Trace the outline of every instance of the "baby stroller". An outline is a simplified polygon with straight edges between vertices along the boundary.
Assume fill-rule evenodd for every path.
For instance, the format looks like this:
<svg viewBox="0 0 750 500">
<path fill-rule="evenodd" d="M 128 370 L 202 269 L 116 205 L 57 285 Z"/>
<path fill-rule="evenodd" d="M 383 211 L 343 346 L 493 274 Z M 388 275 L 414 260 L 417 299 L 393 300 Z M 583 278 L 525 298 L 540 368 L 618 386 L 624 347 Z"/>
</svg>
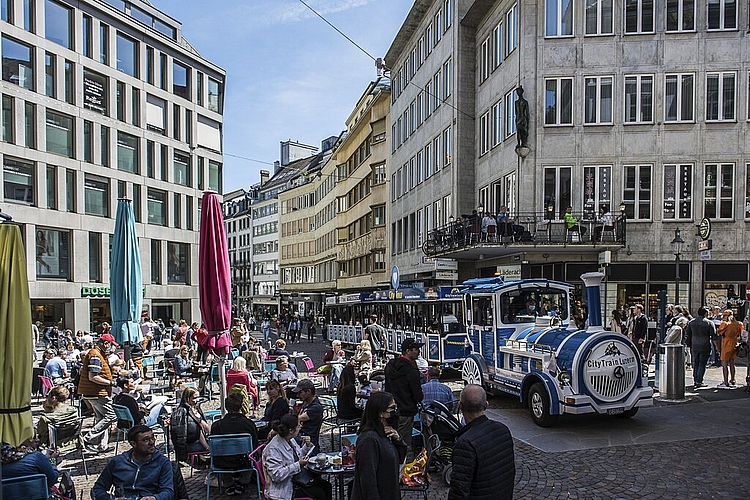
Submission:
<svg viewBox="0 0 750 500">
<path fill-rule="evenodd" d="M 442 402 L 434 401 L 427 406 L 420 405 L 420 414 L 426 443 L 438 442 L 435 448 L 427 451 L 434 455 L 432 463 L 438 473 L 442 475 L 446 484 L 450 485 L 453 464 L 452 459 L 453 449 L 457 434 L 463 425 L 449 409 Z M 434 434 L 438 437 L 437 441 L 430 439 Z"/>
</svg>

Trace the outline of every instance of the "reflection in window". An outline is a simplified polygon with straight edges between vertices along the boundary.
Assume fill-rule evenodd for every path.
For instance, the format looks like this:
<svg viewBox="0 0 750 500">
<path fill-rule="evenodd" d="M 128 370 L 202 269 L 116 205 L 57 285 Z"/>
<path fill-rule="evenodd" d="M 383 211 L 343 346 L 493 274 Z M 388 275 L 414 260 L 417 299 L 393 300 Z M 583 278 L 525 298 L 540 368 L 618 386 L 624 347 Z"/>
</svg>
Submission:
<svg viewBox="0 0 750 500">
<path fill-rule="evenodd" d="M 72 158 L 74 157 L 74 137 L 73 118 L 69 116 L 61 114 L 48 110 L 46 116 L 46 150 L 49 152 Z"/>
<path fill-rule="evenodd" d="M 133 77 L 138 77 L 137 64 L 137 51 L 138 47 L 136 42 L 118 32 L 116 40 L 117 65 L 117 69 Z"/>
<path fill-rule="evenodd" d="M 117 166 L 118 170 L 122 170 L 135 173 L 138 173 L 139 169 L 138 161 L 139 157 L 138 138 L 126 133 L 118 131 L 117 142 Z"/>
<path fill-rule="evenodd" d="M 68 48 L 72 48 L 72 22 L 73 18 L 72 13 L 72 9 L 53 0 L 46 0 L 45 5 L 45 38 Z"/>
<path fill-rule="evenodd" d="M 91 16 L 84 14 L 82 18 L 82 42 L 83 56 L 91 58 L 92 56 L 92 26 L 93 24 Z"/>
<path fill-rule="evenodd" d="M 36 105 L 27 101 L 24 105 L 25 114 L 24 118 L 25 146 L 32 149 L 36 149 Z"/>
<path fill-rule="evenodd" d="M 9 201 L 30 204 L 34 204 L 34 164 L 25 162 L 5 156 L 3 162 L 3 173 L 4 197 L 5 201 Z"/>
<path fill-rule="evenodd" d="M 148 223 L 156 225 L 166 226 L 166 194 L 162 191 L 149 189 L 147 194 L 148 212 Z"/>
<path fill-rule="evenodd" d="M 173 93 L 178 96 L 182 97 L 189 100 L 188 73 L 188 68 L 184 65 L 174 60 L 173 65 Z"/>
<path fill-rule="evenodd" d="M 76 171 L 72 170 L 66 170 L 66 212 L 76 212 L 76 195 L 77 191 L 76 178 Z"/>
<path fill-rule="evenodd" d="M 493 306 L 492 297 L 488 297 L 472 296 L 473 318 L 473 324 L 480 327 L 493 325 Z"/>
<path fill-rule="evenodd" d="M 55 98 L 56 96 L 55 90 L 56 56 L 48 52 L 45 55 L 45 94 L 49 97 Z"/>
<path fill-rule="evenodd" d="M 109 45 L 108 37 L 109 33 L 109 27 L 105 24 L 101 23 L 100 26 L 100 33 L 99 56 L 99 62 L 103 64 L 108 65 Z"/>
<path fill-rule="evenodd" d="M 101 282 L 102 277 L 101 268 L 101 233 L 89 232 L 89 282 Z"/>
<path fill-rule="evenodd" d="M 69 233 L 67 232 L 41 228 L 37 228 L 35 237 L 36 247 L 36 273 L 38 278 L 50 278 L 69 279 L 69 262 L 70 253 L 69 238 Z"/>
<path fill-rule="evenodd" d="M 109 184 L 108 179 L 86 176 L 84 186 L 84 199 L 85 205 L 84 209 L 86 214 L 107 217 L 109 216 Z"/>
<path fill-rule="evenodd" d="M 221 193 L 221 188 L 222 166 L 220 163 L 210 160 L 209 159 L 208 184 L 208 189 L 216 192 Z"/>
<path fill-rule="evenodd" d="M 54 166 L 47 166 L 46 171 L 47 195 L 47 208 L 50 209 L 55 210 L 58 208 L 57 197 L 57 168 Z"/>
<path fill-rule="evenodd" d="M 2 95 L 2 142 L 14 143 L 14 98 L 7 95 Z"/>
<path fill-rule="evenodd" d="M 187 186 L 191 186 L 190 169 L 190 156 L 176 152 L 174 153 L 174 177 L 173 181 L 177 184 Z"/>
<path fill-rule="evenodd" d="M 151 270 L 150 275 L 152 284 L 161 284 L 161 275 L 160 271 L 161 263 L 161 241 L 153 239 L 151 241 L 151 253 L 150 264 Z"/>
<path fill-rule="evenodd" d="M 167 259 L 168 269 L 168 283 L 183 283 L 187 284 L 188 280 L 187 272 L 188 254 L 188 245 L 179 243 L 168 242 L 167 247 L 168 255 Z"/>
<path fill-rule="evenodd" d="M 33 57 L 33 51 L 31 47 L 11 39 L 4 37 L 2 39 L 2 62 L 3 80 L 10 82 L 30 90 L 34 90 Z"/>
<path fill-rule="evenodd" d="M 222 87 L 221 83 L 209 77 L 208 82 L 208 109 L 218 113 L 222 113 L 222 107 L 223 102 Z"/>
</svg>

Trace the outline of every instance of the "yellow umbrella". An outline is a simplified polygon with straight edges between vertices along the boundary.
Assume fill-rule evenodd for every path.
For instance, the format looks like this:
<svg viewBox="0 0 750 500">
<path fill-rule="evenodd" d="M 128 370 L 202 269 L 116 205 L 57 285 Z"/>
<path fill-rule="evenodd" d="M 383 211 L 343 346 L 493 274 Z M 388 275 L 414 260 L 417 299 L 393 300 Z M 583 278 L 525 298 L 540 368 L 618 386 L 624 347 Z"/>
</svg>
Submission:
<svg viewBox="0 0 750 500">
<path fill-rule="evenodd" d="M 32 437 L 34 432 L 30 405 L 31 401 L 32 357 L 31 309 L 27 277 L 25 252 L 19 227 L 9 223 L 0 223 L 0 425 L 0 440 L 15 446 Z"/>
</svg>

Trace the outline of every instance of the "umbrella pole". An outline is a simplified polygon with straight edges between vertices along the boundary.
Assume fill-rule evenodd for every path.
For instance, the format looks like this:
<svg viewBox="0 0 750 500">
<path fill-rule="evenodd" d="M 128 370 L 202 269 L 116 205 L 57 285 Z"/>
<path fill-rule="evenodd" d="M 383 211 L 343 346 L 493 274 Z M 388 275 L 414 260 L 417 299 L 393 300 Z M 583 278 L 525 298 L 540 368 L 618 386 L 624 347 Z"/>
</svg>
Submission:
<svg viewBox="0 0 750 500">
<path fill-rule="evenodd" d="M 124 350 L 124 360 L 126 364 L 127 369 L 130 370 L 131 350 L 131 345 L 129 342 L 125 342 L 123 346 Z"/>
<path fill-rule="evenodd" d="M 225 400 L 227 395 L 226 384 L 225 357 L 225 354 L 219 357 L 220 365 L 219 365 L 220 395 L 220 406 L 222 419 L 226 413 Z"/>
</svg>

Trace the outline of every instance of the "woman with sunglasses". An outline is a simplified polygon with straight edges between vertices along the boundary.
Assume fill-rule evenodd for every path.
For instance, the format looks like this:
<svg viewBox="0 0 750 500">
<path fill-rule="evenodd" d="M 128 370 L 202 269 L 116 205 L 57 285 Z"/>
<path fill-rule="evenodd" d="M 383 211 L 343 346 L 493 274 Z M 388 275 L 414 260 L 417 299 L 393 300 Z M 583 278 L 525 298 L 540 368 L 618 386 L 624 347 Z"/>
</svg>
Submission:
<svg viewBox="0 0 750 500">
<path fill-rule="evenodd" d="M 357 448 L 355 473 L 350 500 L 372 500 L 400 498 L 399 478 L 399 466 L 405 456 L 407 447 L 400 437 L 395 427 L 398 421 L 397 407 L 392 395 L 386 392 L 372 392 L 364 411 L 356 444 Z"/>
</svg>

